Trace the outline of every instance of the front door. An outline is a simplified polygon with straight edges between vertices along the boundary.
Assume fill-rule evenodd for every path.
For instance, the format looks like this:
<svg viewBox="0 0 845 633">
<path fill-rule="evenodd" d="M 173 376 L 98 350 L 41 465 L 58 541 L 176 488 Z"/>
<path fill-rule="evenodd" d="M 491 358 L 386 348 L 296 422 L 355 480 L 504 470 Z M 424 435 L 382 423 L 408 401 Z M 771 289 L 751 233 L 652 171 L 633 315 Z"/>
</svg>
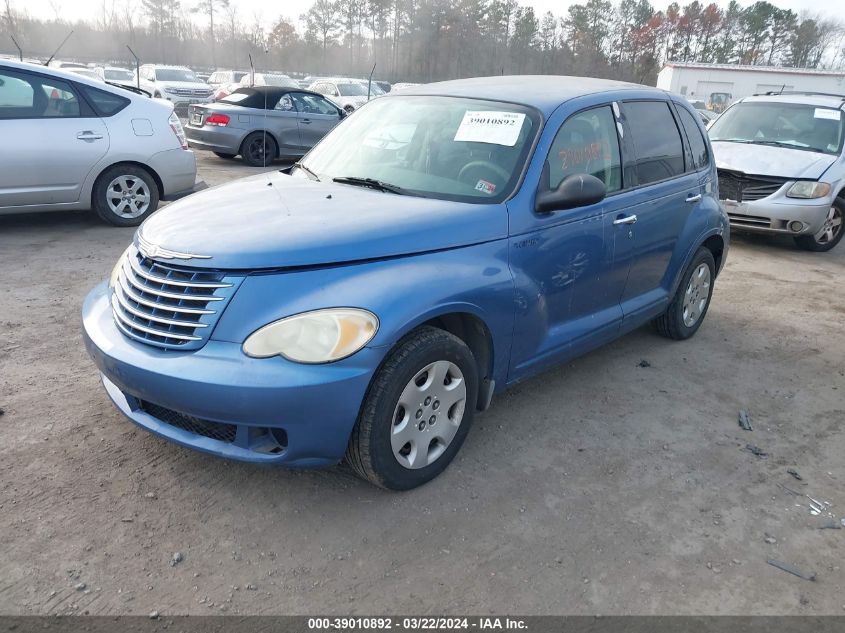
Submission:
<svg viewBox="0 0 845 633">
<path fill-rule="evenodd" d="M 82 187 L 91 169 L 105 154 L 109 146 L 108 131 L 103 121 L 91 112 L 70 83 L 45 75 L 0 66 L 0 136 L 3 140 L 3 154 L 10 158 L 0 171 L 0 208 L 23 206 L 74 203 L 79 200 Z"/>
<path fill-rule="evenodd" d="M 627 213 L 627 198 L 619 193 L 622 188 L 620 148 L 615 115 L 610 105 L 602 105 L 573 114 L 562 124 L 551 146 L 538 187 L 539 191 L 554 189 L 566 176 L 583 173 L 594 175 L 605 183 L 608 195 L 602 202 L 580 208 L 541 214 L 512 208 L 511 213 L 533 213 L 529 230 L 510 237 L 510 262 L 517 292 L 514 336 L 509 380 L 518 380 L 566 358 L 575 356 L 614 337 L 619 328 L 622 315 L 620 300 L 627 278 L 627 261 L 618 262 L 615 256 L 617 240 L 628 240 L 627 233 L 613 222 Z"/>
<path fill-rule="evenodd" d="M 295 105 L 298 113 L 298 121 L 301 142 L 304 148 L 310 149 L 340 121 L 340 113 L 337 107 L 327 99 L 319 95 L 304 93 L 291 93 Z"/>
</svg>

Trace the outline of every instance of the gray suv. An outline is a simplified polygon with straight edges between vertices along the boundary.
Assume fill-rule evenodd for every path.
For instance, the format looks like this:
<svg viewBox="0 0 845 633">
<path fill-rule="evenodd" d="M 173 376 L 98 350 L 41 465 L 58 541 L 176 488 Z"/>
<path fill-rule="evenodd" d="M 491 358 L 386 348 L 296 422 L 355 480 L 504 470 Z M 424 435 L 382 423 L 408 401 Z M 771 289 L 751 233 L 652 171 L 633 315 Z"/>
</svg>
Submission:
<svg viewBox="0 0 845 633">
<path fill-rule="evenodd" d="M 809 93 L 784 93 L 757 95 L 737 101 L 710 126 L 709 131 L 719 176 L 719 194 L 734 229 L 792 236 L 799 247 L 813 251 L 829 251 L 842 239 L 845 214 L 845 156 L 842 151 L 845 134 L 844 96 Z"/>
</svg>

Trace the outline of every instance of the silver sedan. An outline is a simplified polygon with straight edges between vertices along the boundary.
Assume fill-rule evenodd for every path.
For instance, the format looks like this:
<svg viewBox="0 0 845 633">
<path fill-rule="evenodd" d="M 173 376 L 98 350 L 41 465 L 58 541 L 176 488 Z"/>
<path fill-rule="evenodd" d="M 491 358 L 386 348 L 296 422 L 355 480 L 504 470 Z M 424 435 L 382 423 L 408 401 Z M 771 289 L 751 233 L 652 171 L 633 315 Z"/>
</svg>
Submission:
<svg viewBox="0 0 845 633">
<path fill-rule="evenodd" d="M 269 165 L 275 158 L 297 158 L 303 155 L 345 116 L 343 110 L 321 95 L 291 87 L 257 86 L 240 88 L 213 104 L 191 106 L 186 133 L 191 148 L 213 151 L 219 157 L 231 158 L 239 154 L 248 165 L 259 166 Z"/>
</svg>

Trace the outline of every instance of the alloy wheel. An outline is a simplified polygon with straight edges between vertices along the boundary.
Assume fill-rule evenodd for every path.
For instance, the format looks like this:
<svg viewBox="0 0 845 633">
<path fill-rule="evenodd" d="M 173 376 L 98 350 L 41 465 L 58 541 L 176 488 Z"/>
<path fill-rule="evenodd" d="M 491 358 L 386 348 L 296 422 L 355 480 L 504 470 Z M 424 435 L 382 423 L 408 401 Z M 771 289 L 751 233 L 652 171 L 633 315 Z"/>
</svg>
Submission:
<svg viewBox="0 0 845 633">
<path fill-rule="evenodd" d="M 814 236 L 815 241 L 819 244 L 827 244 L 832 242 L 837 238 L 843 227 L 843 216 L 842 211 L 833 205 L 830 209 L 821 229 Z"/>
<path fill-rule="evenodd" d="M 695 270 L 690 280 L 684 296 L 682 317 L 686 327 L 692 327 L 700 318 L 706 306 L 709 297 L 711 282 L 711 275 L 709 266 L 703 261 Z"/>
<path fill-rule="evenodd" d="M 145 214 L 149 208 L 151 199 L 151 194 L 147 183 L 137 176 L 129 174 L 116 177 L 112 180 L 107 188 L 106 201 L 111 211 L 117 216 L 127 219 L 137 218 Z"/>
</svg>

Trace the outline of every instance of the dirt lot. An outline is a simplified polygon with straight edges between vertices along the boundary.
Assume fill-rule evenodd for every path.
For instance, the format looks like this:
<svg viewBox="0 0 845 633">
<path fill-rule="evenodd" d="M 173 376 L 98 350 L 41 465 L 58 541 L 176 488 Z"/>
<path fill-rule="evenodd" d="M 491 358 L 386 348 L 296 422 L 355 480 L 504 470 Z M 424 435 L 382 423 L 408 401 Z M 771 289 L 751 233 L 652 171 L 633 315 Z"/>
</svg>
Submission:
<svg viewBox="0 0 845 633">
<path fill-rule="evenodd" d="M 79 313 L 84 294 L 108 273 L 133 231 L 111 228 L 84 214 L 0 217 L 0 429 L 0 614 L 307 613 L 766 614 L 841 614 L 845 608 L 845 529 L 816 529 L 828 519 L 809 515 L 807 497 L 794 496 L 776 484 L 830 502 L 837 521 L 845 512 L 845 292 L 845 245 L 828 254 L 804 254 L 787 242 L 736 236 L 705 324 L 693 340 L 674 344 L 645 329 L 496 398 L 492 409 L 479 418 L 456 462 L 435 482 L 405 495 L 383 492 L 361 482 L 344 470 L 297 472 L 224 462 L 165 442 L 137 429 L 113 409 L 82 346 Z M 240 164 L 203 156 L 200 173 L 211 185 L 251 172 Z M 805 581 L 766 564 L 773 557 L 817 574 L 817 582 Z M 737 427 L 739 409 L 752 412 L 753 433 Z M 765 460 L 743 449 L 749 442 L 770 454 Z M 796 467 L 803 482 L 786 473 Z"/>
</svg>

